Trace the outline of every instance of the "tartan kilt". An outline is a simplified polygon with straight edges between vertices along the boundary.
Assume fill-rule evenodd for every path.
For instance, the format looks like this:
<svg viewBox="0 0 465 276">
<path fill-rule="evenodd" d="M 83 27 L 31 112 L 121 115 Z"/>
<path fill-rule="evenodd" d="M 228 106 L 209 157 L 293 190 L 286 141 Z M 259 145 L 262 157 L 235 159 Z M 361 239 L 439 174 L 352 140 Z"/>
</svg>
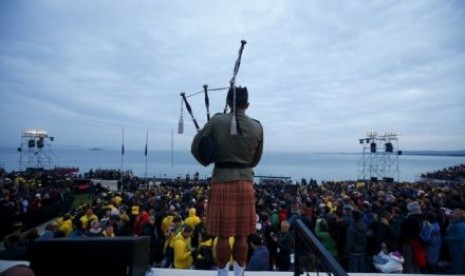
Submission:
<svg viewBox="0 0 465 276">
<path fill-rule="evenodd" d="M 230 181 L 226 182 L 212 183 L 210 193 L 208 198 L 206 222 L 207 232 L 213 236 L 231 237 L 238 236 L 247 236 L 256 233 L 256 214 L 253 181 L 248 181 L 241 180 L 237 181 Z"/>
</svg>

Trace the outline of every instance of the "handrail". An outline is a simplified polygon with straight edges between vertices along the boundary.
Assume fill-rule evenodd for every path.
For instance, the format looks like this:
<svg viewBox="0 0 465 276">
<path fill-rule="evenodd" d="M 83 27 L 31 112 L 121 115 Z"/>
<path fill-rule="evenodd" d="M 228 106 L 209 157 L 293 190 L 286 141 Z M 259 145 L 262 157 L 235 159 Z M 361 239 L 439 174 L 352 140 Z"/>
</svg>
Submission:
<svg viewBox="0 0 465 276">
<path fill-rule="evenodd" d="M 300 219 L 296 219 L 295 230 L 295 254 L 294 275 L 298 276 L 305 272 L 309 272 L 309 269 L 316 270 L 318 276 L 321 267 L 329 275 L 344 276 L 348 276 L 347 272 L 343 269 L 339 263 L 328 251 L 321 243 L 318 239 Z"/>
</svg>

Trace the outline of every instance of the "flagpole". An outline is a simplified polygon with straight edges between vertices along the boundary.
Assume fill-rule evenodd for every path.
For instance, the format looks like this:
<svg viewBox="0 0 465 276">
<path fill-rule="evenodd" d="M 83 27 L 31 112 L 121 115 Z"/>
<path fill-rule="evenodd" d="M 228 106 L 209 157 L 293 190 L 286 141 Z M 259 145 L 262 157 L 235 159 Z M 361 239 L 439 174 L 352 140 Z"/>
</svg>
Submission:
<svg viewBox="0 0 465 276">
<path fill-rule="evenodd" d="M 146 135 L 146 141 L 144 155 L 145 153 L 145 180 L 147 183 L 147 171 L 148 155 L 148 130 L 147 128 Z"/>
<path fill-rule="evenodd" d="M 171 131 L 171 166 L 173 169 L 173 144 L 174 146 L 173 137 L 173 128 Z"/>
<path fill-rule="evenodd" d="M 121 157 L 121 182 L 123 178 L 123 171 L 124 165 L 123 167 L 124 161 L 124 151 L 125 153 L 124 144 L 124 127 L 122 130 L 122 140 Z"/>
</svg>

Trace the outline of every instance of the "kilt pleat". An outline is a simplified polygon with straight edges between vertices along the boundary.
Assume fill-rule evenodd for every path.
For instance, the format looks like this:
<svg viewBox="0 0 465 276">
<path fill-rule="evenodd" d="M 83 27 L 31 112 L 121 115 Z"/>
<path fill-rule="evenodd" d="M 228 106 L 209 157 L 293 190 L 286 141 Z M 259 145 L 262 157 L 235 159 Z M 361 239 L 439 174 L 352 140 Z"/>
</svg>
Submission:
<svg viewBox="0 0 465 276">
<path fill-rule="evenodd" d="M 212 183 L 210 194 L 208 199 L 206 223 L 208 233 L 213 236 L 221 236 L 225 237 L 240 236 L 245 236 L 256 233 L 256 215 L 253 181 L 240 181 L 235 181 L 216 183 Z"/>
</svg>

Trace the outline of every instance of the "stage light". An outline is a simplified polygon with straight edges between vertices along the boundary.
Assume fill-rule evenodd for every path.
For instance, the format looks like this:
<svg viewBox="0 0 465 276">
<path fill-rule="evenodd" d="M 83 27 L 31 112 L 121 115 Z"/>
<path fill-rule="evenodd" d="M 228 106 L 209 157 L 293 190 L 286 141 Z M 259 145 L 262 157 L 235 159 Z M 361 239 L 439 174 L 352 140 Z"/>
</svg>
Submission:
<svg viewBox="0 0 465 276">
<path fill-rule="evenodd" d="M 368 132 L 367 135 L 368 137 L 373 138 L 377 136 L 377 132 L 375 131 L 370 131 L 372 132 Z"/>
</svg>

